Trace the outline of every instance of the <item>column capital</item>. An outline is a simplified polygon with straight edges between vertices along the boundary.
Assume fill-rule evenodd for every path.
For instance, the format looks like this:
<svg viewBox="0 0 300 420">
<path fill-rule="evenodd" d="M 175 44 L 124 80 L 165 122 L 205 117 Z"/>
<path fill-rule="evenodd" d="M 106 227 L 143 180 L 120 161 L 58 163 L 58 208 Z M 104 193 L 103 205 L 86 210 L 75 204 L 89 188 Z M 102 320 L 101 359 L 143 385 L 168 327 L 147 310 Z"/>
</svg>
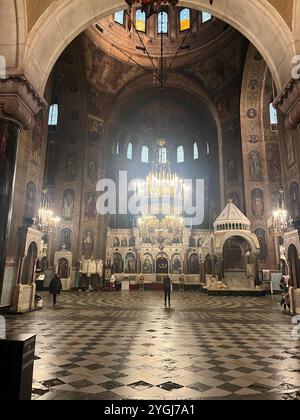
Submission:
<svg viewBox="0 0 300 420">
<path fill-rule="evenodd" d="M 289 82 L 285 87 L 282 92 L 278 95 L 274 102 L 274 107 L 282 112 L 286 117 L 286 125 L 288 129 L 292 130 L 296 130 L 300 125 L 300 78 L 299 80 L 291 78 Z"/>
<path fill-rule="evenodd" d="M 19 77 L 13 76 L 0 80 L 0 118 L 12 121 L 18 124 L 22 128 L 26 130 L 32 129 L 35 125 L 35 115 L 42 109 L 46 109 L 47 105 L 46 101 L 38 95 L 26 79 Z"/>
</svg>

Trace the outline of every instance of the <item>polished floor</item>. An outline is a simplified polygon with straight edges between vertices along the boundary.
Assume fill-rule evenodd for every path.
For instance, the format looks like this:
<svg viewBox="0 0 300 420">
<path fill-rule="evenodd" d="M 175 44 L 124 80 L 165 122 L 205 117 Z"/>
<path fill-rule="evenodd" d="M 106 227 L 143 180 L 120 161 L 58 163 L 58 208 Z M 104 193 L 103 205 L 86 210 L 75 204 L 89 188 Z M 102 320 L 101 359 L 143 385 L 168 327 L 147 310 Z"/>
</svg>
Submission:
<svg viewBox="0 0 300 420">
<path fill-rule="evenodd" d="M 220 297 L 210 297 L 196 292 L 173 293 L 172 309 L 164 309 L 161 292 L 83 293 L 66 293 L 60 296 L 58 306 L 52 308 L 49 294 L 43 294 L 44 310 L 20 316 L 8 316 L 8 332 L 37 333 L 37 344 L 34 376 L 33 399 L 195 399 L 298 399 L 300 395 L 300 341 L 292 339 L 292 317 L 281 312 L 279 297 L 248 298 Z"/>
</svg>

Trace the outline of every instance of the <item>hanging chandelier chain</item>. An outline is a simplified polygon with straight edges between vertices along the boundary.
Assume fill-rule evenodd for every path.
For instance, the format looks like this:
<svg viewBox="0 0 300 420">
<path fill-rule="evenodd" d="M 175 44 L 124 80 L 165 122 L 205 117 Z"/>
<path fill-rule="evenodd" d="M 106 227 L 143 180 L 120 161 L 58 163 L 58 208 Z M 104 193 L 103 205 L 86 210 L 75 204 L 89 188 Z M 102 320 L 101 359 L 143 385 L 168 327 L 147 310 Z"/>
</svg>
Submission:
<svg viewBox="0 0 300 420">
<path fill-rule="evenodd" d="M 138 36 L 141 43 L 142 43 L 144 50 L 146 53 L 148 57 L 151 62 L 152 65 L 155 72 L 157 72 L 158 69 L 157 69 L 153 60 L 140 35 L 138 29 L 137 31 L 136 26 L 131 17 L 129 12 L 126 10 L 125 9 L 125 13 L 128 17 L 131 23 L 134 28 L 134 29 Z"/>
<path fill-rule="evenodd" d="M 189 29 L 186 33 L 185 36 L 182 41 L 176 52 L 173 57 L 171 62 L 167 69 L 166 74 L 166 78 L 173 65 L 187 38 L 189 34 L 190 34 L 195 22 L 197 18 L 197 14 L 196 14 L 193 20 Z"/>
</svg>

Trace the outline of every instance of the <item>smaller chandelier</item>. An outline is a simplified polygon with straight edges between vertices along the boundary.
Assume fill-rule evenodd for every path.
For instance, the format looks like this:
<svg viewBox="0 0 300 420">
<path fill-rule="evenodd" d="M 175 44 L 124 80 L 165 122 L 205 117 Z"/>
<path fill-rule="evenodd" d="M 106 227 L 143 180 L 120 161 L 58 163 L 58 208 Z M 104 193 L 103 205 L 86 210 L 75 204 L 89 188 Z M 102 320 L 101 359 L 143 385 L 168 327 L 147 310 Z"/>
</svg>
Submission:
<svg viewBox="0 0 300 420">
<path fill-rule="evenodd" d="M 138 4 L 136 5 L 141 5 L 141 10 L 145 13 L 147 18 L 148 18 L 155 14 L 159 12 L 160 8 L 163 6 L 172 6 L 174 9 L 180 0 L 125 0 L 131 9 L 133 5 Z"/>
<path fill-rule="evenodd" d="M 271 234 L 275 237 L 279 237 L 284 235 L 292 225 L 293 221 L 292 218 L 288 218 L 288 212 L 286 208 L 284 197 L 284 192 L 281 188 L 279 192 L 280 196 L 279 202 L 277 208 L 273 213 L 273 214 L 268 223 L 269 230 Z"/>
<path fill-rule="evenodd" d="M 50 208 L 49 198 L 47 192 L 48 191 L 43 191 L 41 206 L 39 210 L 38 209 L 37 222 L 37 226 L 40 231 L 46 234 L 53 233 L 57 231 L 59 227 L 60 223 L 60 218 L 55 216 L 53 212 Z"/>
</svg>

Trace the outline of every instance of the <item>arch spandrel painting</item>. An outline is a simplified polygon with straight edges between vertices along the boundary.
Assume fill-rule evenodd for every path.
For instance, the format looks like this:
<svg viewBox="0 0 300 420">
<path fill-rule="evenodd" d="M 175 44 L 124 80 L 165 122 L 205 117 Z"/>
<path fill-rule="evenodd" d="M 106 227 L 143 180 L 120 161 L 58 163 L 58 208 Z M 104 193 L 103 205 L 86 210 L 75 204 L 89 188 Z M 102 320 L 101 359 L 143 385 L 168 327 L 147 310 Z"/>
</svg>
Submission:
<svg viewBox="0 0 300 420">
<path fill-rule="evenodd" d="M 87 80 L 94 88 L 103 90 L 103 91 L 111 94 L 115 94 L 127 84 L 131 80 L 143 74 L 143 70 L 135 66 L 131 66 L 118 61 L 112 57 L 107 55 L 96 47 L 94 44 L 87 39 L 83 40 L 84 45 L 86 70 Z"/>
</svg>

